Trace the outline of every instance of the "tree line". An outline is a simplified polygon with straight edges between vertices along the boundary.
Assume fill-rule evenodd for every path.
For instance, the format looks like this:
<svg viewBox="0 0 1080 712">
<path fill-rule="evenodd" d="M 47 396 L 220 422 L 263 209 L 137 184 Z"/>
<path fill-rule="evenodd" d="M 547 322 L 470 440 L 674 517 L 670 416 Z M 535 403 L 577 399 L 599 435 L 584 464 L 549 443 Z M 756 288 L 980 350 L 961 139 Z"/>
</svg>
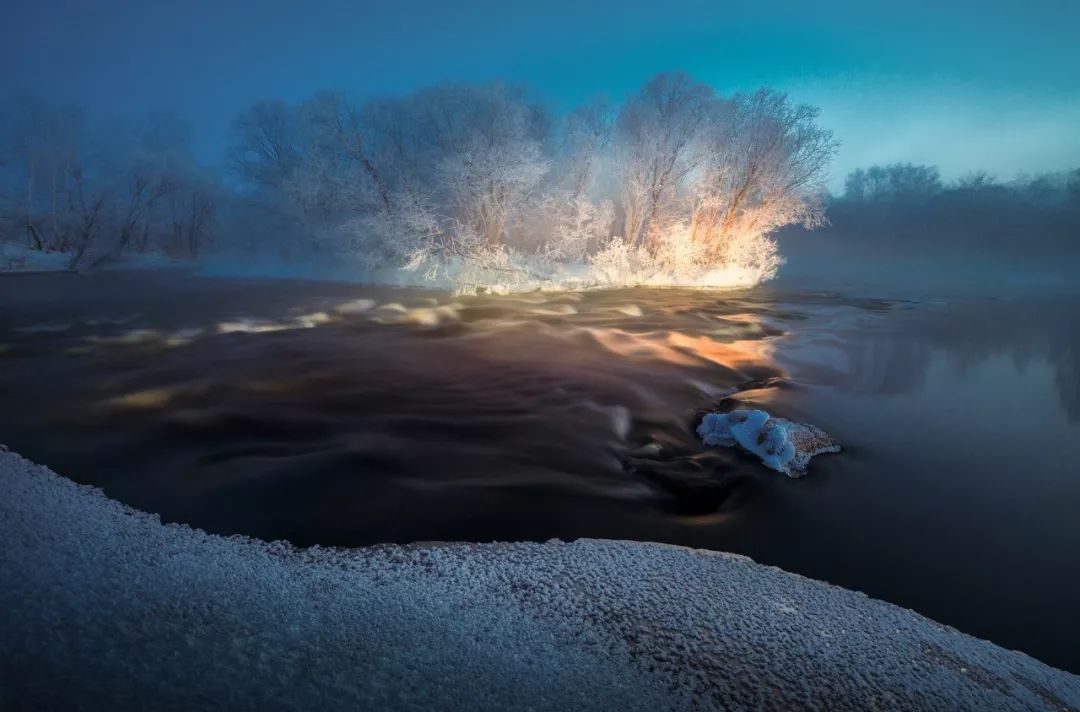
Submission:
<svg viewBox="0 0 1080 712">
<path fill-rule="evenodd" d="M 189 148 L 188 129 L 183 121 L 169 114 L 153 114 L 138 121 L 89 122 L 77 107 L 55 104 L 30 93 L 21 93 L 0 109 L 0 244 L 17 243 L 35 251 L 63 254 L 72 270 L 92 267 L 115 254 L 159 252 L 197 257 L 213 226 L 221 188 L 219 178 L 196 161 Z"/>
<path fill-rule="evenodd" d="M 792 222 L 812 227 L 823 222 L 825 170 L 837 146 L 830 132 L 817 124 L 818 111 L 771 89 L 726 95 L 682 73 L 658 74 L 619 104 L 597 99 L 558 115 L 524 87 L 500 83 L 435 86 L 406 95 L 353 101 L 340 92 L 321 92 L 302 102 L 259 101 L 234 119 L 223 170 L 209 170 L 193 157 L 187 127 L 178 118 L 160 113 L 132 123 L 92 124 L 77 110 L 23 94 L 0 112 L 0 241 L 68 255 L 72 268 L 85 268 L 119 255 L 154 251 L 197 258 L 208 245 L 225 251 L 276 253 L 286 259 L 326 258 L 346 261 L 364 274 L 406 270 L 438 280 L 471 283 L 684 283 L 736 278 L 754 282 L 773 273 L 779 261 L 771 233 Z"/>
<path fill-rule="evenodd" d="M 936 166 L 900 163 L 855 170 L 847 176 L 843 193 L 828 200 L 829 224 L 806 241 L 797 229 L 782 236 L 785 252 L 795 259 L 811 251 L 826 251 L 850 259 L 881 262 L 892 259 L 943 264 L 994 265 L 1014 269 L 1027 266 L 1063 269 L 1080 264 L 1080 169 L 1038 174 L 1023 174 L 1004 181 L 985 172 L 976 172 L 945 182 Z"/>
</svg>

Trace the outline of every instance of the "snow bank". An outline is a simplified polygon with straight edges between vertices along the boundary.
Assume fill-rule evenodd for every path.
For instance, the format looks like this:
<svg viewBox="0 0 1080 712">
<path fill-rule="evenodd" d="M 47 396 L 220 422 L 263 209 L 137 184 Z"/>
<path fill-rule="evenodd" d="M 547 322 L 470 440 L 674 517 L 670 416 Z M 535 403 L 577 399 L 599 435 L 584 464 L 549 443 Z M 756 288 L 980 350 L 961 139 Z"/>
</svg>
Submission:
<svg viewBox="0 0 1080 712">
<path fill-rule="evenodd" d="M 824 432 L 814 426 L 772 417 L 763 410 L 737 410 L 725 413 L 707 413 L 697 428 L 697 432 L 707 446 L 738 447 L 760 458 L 767 467 L 794 478 L 805 476 L 810 459 L 819 454 L 840 452 L 841 446 Z"/>
<path fill-rule="evenodd" d="M 1062 709 L 1080 707 L 1080 678 L 865 596 L 725 554 L 643 543 L 585 540 L 572 543 L 390 546 L 352 550 L 296 549 L 285 544 L 215 536 L 136 512 L 13 454 L 0 453 L 0 709 L 548 709 L 552 710 L 779 709 Z"/>
<path fill-rule="evenodd" d="M 41 272 L 71 272 L 71 262 L 74 257 L 73 253 L 34 250 L 21 245 L 0 243 L 0 273 Z M 114 270 L 140 270 L 180 268 L 191 268 L 195 261 L 168 257 L 159 253 L 121 255 L 103 260 L 95 269 Z M 95 263 L 90 257 L 81 261 L 79 269 L 83 269 Z"/>
<path fill-rule="evenodd" d="M 72 255 L 56 252 L 47 252 L 32 250 L 20 245 L 0 243 L 0 273 L 11 272 L 39 272 L 68 271 Z"/>
</svg>

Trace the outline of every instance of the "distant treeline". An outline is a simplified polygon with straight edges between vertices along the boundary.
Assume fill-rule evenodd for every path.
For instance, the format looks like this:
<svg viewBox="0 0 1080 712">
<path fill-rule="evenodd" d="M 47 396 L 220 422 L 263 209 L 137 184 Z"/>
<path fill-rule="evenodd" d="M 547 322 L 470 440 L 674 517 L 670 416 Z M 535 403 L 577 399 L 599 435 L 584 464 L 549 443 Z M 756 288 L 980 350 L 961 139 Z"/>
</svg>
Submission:
<svg viewBox="0 0 1080 712">
<path fill-rule="evenodd" d="M 973 173 L 953 182 L 942 182 L 937 167 L 903 163 L 856 170 L 847 177 L 843 194 L 829 198 L 827 209 L 828 224 L 811 234 L 789 228 L 782 237 L 782 247 L 794 262 L 807 262 L 816 256 L 825 259 L 881 260 L 890 259 L 908 263 L 962 261 L 1032 266 L 1074 264 L 1080 257 L 1080 170 L 1020 176 L 1004 182 L 984 172 Z"/>
<path fill-rule="evenodd" d="M 151 253 L 197 256 L 212 233 L 221 194 L 221 177 L 197 162 L 189 146 L 190 131 L 185 121 L 168 113 L 155 113 L 138 120 L 90 121 L 77 106 L 56 104 L 32 93 L 22 93 L 0 104 L 0 248 L 9 245 L 65 258 L 71 268 L 83 268 L 114 255 Z"/>
</svg>

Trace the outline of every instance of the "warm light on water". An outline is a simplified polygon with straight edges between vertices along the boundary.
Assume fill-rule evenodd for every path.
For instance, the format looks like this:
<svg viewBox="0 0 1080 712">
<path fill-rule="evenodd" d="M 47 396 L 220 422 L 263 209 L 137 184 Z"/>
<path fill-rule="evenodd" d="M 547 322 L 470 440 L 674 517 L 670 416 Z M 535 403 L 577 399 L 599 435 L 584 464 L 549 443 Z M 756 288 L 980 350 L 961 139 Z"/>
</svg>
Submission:
<svg viewBox="0 0 1080 712">
<path fill-rule="evenodd" d="M 45 277 L 0 282 L 0 300 L 12 306 L 0 331 L 0 386 L 11 406 L 0 411 L 0 425 L 11 448 L 144 510 L 213 531 L 328 545 L 451 540 L 477 541 L 593 537 L 658 541 L 748 554 L 760 561 L 867 592 L 1066 666 L 1076 663 L 1070 634 L 1080 621 L 1061 596 L 1080 586 L 1071 563 L 1080 558 L 1080 531 L 1068 507 L 1080 494 L 1071 464 L 1080 460 L 1080 389 L 1075 362 L 1080 331 L 1069 299 L 1022 302 L 977 300 L 889 302 L 815 293 L 649 289 L 482 296 L 318 283 L 129 276 Z M 732 450 L 704 448 L 693 430 L 700 415 L 730 398 L 821 428 L 844 444 L 844 453 L 813 459 L 808 477 L 793 481 Z M 54 288 L 81 290 L 58 309 Z"/>
</svg>

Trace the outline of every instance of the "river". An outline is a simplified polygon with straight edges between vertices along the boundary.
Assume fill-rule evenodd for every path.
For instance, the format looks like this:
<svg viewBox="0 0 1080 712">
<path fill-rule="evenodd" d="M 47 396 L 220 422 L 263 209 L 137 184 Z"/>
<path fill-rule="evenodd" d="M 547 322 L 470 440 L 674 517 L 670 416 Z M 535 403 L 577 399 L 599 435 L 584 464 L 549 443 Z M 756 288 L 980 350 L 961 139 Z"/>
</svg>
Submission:
<svg viewBox="0 0 1080 712">
<path fill-rule="evenodd" d="M 214 532 L 289 540 L 299 545 L 359 546 L 382 542 L 536 540 L 594 537 L 656 541 L 731 552 L 880 597 L 1074 672 L 1080 672 L 1080 605 L 1080 336 L 1080 299 L 1068 296 L 875 298 L 801 289 L 762 288 L 741 291 L 641 290 L 461 297 L 442 292 L 288 280 L 231 280 L 165 272 L 0 276 L 0 443 L 137 508 Z M 805 479 L 789 479 L 734 451 L 704 448 L 693 431 L 698 417 L 735 400 L 820 427 L 842 442 L 844 452 L 815 458 Z"/>
</svg>

